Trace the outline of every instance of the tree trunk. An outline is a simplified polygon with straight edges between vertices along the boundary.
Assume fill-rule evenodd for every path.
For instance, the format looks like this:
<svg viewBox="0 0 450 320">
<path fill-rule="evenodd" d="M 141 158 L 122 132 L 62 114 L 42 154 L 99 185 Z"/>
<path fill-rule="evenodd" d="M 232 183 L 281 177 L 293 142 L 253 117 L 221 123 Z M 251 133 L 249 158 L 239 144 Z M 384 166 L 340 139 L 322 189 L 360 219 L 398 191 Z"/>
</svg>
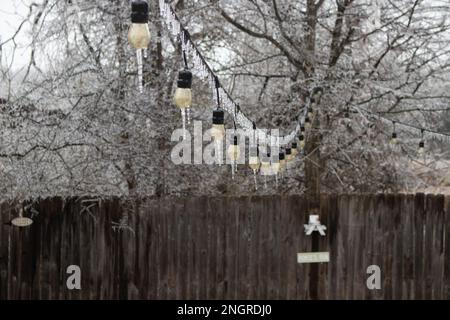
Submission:
<svg viewBox="0 0 450 320">
<path fill-rule="evenodd" d="M 319 110 L 316 110 L 315 116 L 311 120 L 312 124 L 311 128 L 306 135 L 306 141 L 305 152 L 306 156 L 305 163 L 305 178 L 306 192 L 309 202 L 308 209 L 310 214 L 319 212 L 320 204 L 320 175 L 321 169 L 320 165 L 321 161 L 319 148 L 320 144 L 320 138 L 319 129 L 320 125 L 319 118 Z M 308 51 L 308 56 L 306 70 L 307 70 L 306 79 L 313 79 L 315 71 L 314 61 L 315 51 L 317 9 L 314 0 L 307 0 L 307 26 L 308 34 L 306 38 Z"/>
</svg>

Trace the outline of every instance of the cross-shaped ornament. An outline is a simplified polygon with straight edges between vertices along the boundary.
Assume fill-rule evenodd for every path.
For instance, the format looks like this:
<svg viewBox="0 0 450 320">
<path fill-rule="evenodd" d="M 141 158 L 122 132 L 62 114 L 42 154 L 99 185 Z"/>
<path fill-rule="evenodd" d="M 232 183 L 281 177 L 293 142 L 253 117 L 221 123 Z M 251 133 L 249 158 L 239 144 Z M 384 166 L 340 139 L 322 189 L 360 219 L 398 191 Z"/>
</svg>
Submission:
<svg viewBox="0 0 450 320">
<path fill-rule="evenodd" d="M 309 223 L 304 225 L 306 235 L 311 235 L 313 231 L 317 231 L 319 232 L 321 236 L 325 236 L 325 230 L 327 229 L 326 226 L 321 224 L 319 220 L 319 215 L 309 215 Z"/>
</svg>

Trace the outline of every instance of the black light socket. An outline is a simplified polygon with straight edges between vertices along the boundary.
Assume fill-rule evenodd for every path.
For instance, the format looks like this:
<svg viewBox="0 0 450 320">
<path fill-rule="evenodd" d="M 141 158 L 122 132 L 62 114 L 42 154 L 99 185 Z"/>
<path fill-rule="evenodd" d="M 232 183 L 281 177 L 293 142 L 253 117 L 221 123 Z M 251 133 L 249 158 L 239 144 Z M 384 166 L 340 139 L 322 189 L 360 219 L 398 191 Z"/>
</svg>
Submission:
<svg viewBox="0 0 450 320">
<path fill-rule="evenodd" d="M 291 147 L 293 149 L 297 149 L 298 147 L 298 146 L 297 142 L 292 142 Z"/>
<path fill-rule="evenodd" d="M 292 152 L 291 148 L 287 147 L 285 150 L 286 155 L 291 155 L 292 153 Z"/>
<path fill-rule="evenodd" d="M 282 152 L 280 152 L 279 155 L 279 159 L 280 161 L 285 159 L 285 154 Z"/>
<path fill-rule="evenodd" d="M 214 125 L 223 125 L 224 123 L 224 111 L 220 109 L 216 110 L 213 110 L 213 117 L 212 121 Z"/>
<path fill-rule="evenodd" d="M 192 74 L 189 70 L 185 69 L 181 71 L 180 71 L 178 76 L 178 80 L 177 84 L 178 88 L 183 88 L 190 89 L 192 86 Z"/>
<path fill-rule="evenodd" d="M 396 139 L 397 138 L 397 134 L 398 133 L 394 132 L 392 134 L 392 139 Z"/>
<path fill-rule="evenodd" d="M 143 0 L 133 0 L 131 4 L 131 22 L 134 23 L 147 23 L 149 18 L 149 7 L 147 1 Z"/>
</svg>

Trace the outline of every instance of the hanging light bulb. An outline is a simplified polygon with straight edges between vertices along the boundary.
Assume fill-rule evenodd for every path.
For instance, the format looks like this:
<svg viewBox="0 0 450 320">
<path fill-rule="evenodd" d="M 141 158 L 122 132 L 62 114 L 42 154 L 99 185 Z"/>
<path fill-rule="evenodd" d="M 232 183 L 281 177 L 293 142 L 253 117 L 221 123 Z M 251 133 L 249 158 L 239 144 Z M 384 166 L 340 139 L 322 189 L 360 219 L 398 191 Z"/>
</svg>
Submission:
<svg viewBox="0 0 450 320">
<path fill-rule="evenodd" d="M 347 119 L 351 118 L 350 117 L 349 108 L 347 105 L 346 110 L 344 114 L 344 117 Z"/>
<path fill-rule="evenodd" d="M 231 161 L 232 171 L 232 177 L 234 180 L 234 175 L 237 170 L 237 161 L 239 158 L 240 154 L 240 150 L 238 144 L 238 139 L 236 135 L 233 138 L 233 142 L 228 148 L 227 152 L 229 157 Z"/>
<path fill-rule="evenodd" d="M 273 175 L 277 175 L 280 171 L 280 163 L 279 158 L 275 153 L 272 157 L 270 166 L 271 170 L 271 172 Z"/>
<path fill-rule="evenodd" d="M 280 172 L 285 170 L 286 168 L 286 161 L 285 154 L 284 152 L 280 152 L 279 155 L 279 166 Z"/>
<path fill-rule="evenodd" d="M 260 169 L 261 163 L 259 157 L 259 152 L 257 147 L 253 147 L 255 148 L 251 148 L 249 152 L 249 166 L 252 170 L 256 171 Z"/>
<path fill-rule="evenodd" d="M 303 134 L 300 134 L 299 137 L 299 145 L 301 150 L 303 150 L 305 147 L 305 139 Z"/>
<path fill-rule="evenodd" d="M 424 129 L 421 129 L 421 141 L 419 143 L 419 147 L 418 151 L 419 155 L 423 155 L 425 152 L 425 147 L 423 135 L 424 135 Z"/>
<path fill-rule="evenodd" d="M 316 87 L 313 89 L 312 96 L 318 104 L 320 103 L 323 93 L 323 88 L 321 87 Z"/>
<path fill-rule="evenodd" d="M 177 84 L 177 88 L 175 92 L 174 99 L 175 104 L 181 109 L 184 109 L 190 107 L 192 102 L 192 95 L 191 91 L 192 83 L 192 73 L 187 69 L 185 69 L 181 71 L 180 70 Z"/>
<path fill-rule="evenodd" d="M 398 139 L 397 134 L 395 129 L 396 125 L 396 123 L 397 122 L 393 121 L 393 131 L 390 142 L 392 145 L 396 145 L 398 143 Z"/>
<path fill-rule="evenodd" d="M 306 116 L 304 121 L 304 125 L 306 129 L 310 129 L 311 128 L 311 124 L 310 119 L 308 116 Z"/>
<path fill-rule="evenodd" d="M 310 105 L 310 107 L 308 107 L 308 112 L 307 115 L 308 113 L 308 118 L 312 118 L 313 116 L 313 109 Z"/>
<path fill-rule="evenodd" d="M 298 150 L 298 146 L 297 142 L 292 142 L 291 146 L 291 150 L 293 157 L 293 158 L 297 155 L 299 151 Z"/>
<path fill-rule="evenodd" d="M 266 157 L 262 157 L 261 160 L 260 171 L 262 175 L 270 175 L 271 162 L 270 161 L 271 157 L 270 153 L 267 153 Z"/>
<path fill-rule="evenodd" d="M 142 0 L 133 0 L 131 4 L 131 25 L 128 34 L 128 40 L 131 45 L 136 49 L 145 49 L 148 47 L 150 40 L 150 32 L 148 26 L 149 10 L 147 1 Z"/>
<path fill-rule="evenodd" d="M 224 119 L 224 111 L 221 109 L 217 109 L 213 111 L 213 116 L 212 123 L 211 136 L 216 140 L 222 140 L 225 134 Z"/>
<path fill-rule="evenodd" d="M 419 143 L 419 147 L 418 151 L 419 155 L 423 155 L 425 152 L 425 148 L 424 141 L 420 141 Z"/>
<path fill-rule="evenodd" d="M 192 101 L 192 95 L 191 91 L 192 81 L 192 73 L 187 69 L 185 69 L 181 71 L 180 70 L 177 84 L 177 88 L 175 92 L 174 99 L 174 103 L 180 108 L 182 116 L 183 128 L 183 132 L 185 132 L 186 122 L 186 110 L 188 110 L 191 105 Z"/>
<path fill-rule="evenodd" d="M 291 162 L 294 158 L 294 155 L 292 153 L 292 149 L 289 147 L 288 146 L 285 150 L 285 158 L 287 162 Z"/>
<path fill-rule="evenodd" d="M 142 51 L 146 52 L 148 46 L 150 41 L 150 34 L 148 26 L 148 20 L 149 16 L 148 11 L 148 3 L 143 0 L 133 0 L 131 4 L 131 25 L 128 34 L 128 40 L 131 45 L 136 49 L 136 53 L 138 70 L 138 84 L 139 92 L 143 93 L 143 56 Z"/>
<path fill-rule="evenodd" d="M 238 137 L 235 135 L 233 138 L 233 142 L 229 147 L 227 152 L 229 157 L 232 162 L 236 162 L 239 158 L 240 154 L 240 149 L 238 145 Z"/>
<path fill-rule="evenodd" d="M 392 145 L 396 145 L 398 142 L 397 133 L 395 132 L 393 132 L 391 138 L 390 142 Z"/>
</svg>

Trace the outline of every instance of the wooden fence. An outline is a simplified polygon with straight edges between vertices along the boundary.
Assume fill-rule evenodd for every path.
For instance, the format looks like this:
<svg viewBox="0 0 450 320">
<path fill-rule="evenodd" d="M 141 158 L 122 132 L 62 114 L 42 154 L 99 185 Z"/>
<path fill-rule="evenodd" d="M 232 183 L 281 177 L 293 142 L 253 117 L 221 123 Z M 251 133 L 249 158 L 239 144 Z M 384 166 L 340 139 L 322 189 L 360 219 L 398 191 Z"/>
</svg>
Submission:
<svg viewBox="0 0 450 320">
<path fill-rule="evenodd" d="M 450 197 L 418 194 L 414 195 L 323 195 L 321 202 L 321 220 L 328 228 L 326 237 L 304 235 L 303 224 L 308 221 L 307 203 L 302 196 L 160 198 L 145 199 L 135 204 L 134 209 L 117 199 L 90 202 L 79 199 L 47 199 L 33 205 L 38 212 L 31 227 L 21 229 L 5 224 L 17 213 L 6 204 L 0 206 L 0 299 L 289 299 L 450 299 Z M 330 252 L 330 262 L 321 264 L 297 264 L 297 253 L 311 251 L 313 246 L 315 250 Z M 68 265 L 78 265 L 81 269 L 81 290 L 69 290 L 66 286 Z M 366 272 L 369 265 L 378 265 L 381 269 L 381 290 L 369 290 L 365 283 L 369 276 Z M 129 224 L 132 229 L 113 229 L 114 223 L 120 220 L 123 210 L 129 210 Z"/>
</svg>

